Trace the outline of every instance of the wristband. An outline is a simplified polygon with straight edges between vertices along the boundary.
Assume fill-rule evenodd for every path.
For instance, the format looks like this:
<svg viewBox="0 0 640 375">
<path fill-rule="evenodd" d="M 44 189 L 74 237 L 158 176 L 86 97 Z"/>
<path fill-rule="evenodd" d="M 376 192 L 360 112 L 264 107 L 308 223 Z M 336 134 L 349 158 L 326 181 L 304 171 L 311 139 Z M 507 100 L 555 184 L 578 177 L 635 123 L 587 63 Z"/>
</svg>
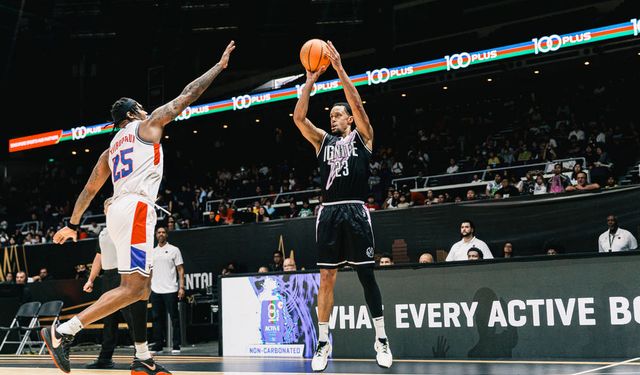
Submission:
<svg viewBox="0 0 640 375">
<path fill-rule="evenodd" d="M 78 224 L 72 224 L 70 221 L 67 225 L 67 227 L 73 230 L 77 231 L 79 229 L 80 225 Z"/>
</svg>

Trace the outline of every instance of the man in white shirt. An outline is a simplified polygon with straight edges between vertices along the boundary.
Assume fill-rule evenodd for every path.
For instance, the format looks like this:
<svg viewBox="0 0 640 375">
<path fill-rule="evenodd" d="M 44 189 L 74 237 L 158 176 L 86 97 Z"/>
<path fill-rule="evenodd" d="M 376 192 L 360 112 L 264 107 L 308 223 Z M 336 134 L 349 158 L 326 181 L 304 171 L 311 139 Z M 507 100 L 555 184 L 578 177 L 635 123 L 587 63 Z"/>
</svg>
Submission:
<svg viewBox="0 0 640 375">
<path fill-rule="evenodd" d="M 598 242 L 599 252 L 614 252 L 636 250 L 638 247 L 637 241 L 631 232 L 618 227 L 618 222 L 617 217 L 613 215 L 609 215 L 607 218 L 607 224 L 609 229 L 600 235 Z"/>
<path fill-rule="evenodd" d="M 481 251 L 483 259 L 493 259 L 493 256 L 489 248 L 485 242 L 475 237 L 475 227 L 472 221 L 466 220 L 461 223 L 460 231 L 462 238 L 461 240 L 452 245 L 452 246 L 445 261 L 455 261 L 468 260 L 468 250 L 475 247 Z"/>
<path fill-rule="evenodd" d="M 172 354 L 180 353 L 181 338 L 178 311 L 178 300 L 185 297 L 183 260 L 180 250 L 167 242 L 168 236 L 165 227 L 158 227 L 156 231 L 156 238 L 159 245 L 153 249 L 153 269 L 151 283 L 152 293 L 150 299 L 152 306 L 154 336 L 155 342 L 152 351 L 161 352 L 166 337 L 165 333 L 167 312 L 169 313 L 173 329 L 173 347 Z"/>
</svg>

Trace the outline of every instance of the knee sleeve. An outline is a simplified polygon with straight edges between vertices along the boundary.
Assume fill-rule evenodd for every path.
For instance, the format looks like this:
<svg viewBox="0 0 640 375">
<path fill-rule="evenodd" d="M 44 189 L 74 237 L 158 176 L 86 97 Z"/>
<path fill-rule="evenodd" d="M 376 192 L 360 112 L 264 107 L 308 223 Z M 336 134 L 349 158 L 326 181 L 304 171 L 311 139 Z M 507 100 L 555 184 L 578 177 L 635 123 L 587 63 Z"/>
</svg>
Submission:
<svg viewBox="0 0 640 375">
<path fill-rule="evenodd" d="M 373 267 L 361 267 L 356 270 L 360 282 L 363 288 L 365 299 L 373 319 L 375 318 L 383 316 L 382 305 L 382 300 L 380 290 L 375 278 Z"/>
</svg>

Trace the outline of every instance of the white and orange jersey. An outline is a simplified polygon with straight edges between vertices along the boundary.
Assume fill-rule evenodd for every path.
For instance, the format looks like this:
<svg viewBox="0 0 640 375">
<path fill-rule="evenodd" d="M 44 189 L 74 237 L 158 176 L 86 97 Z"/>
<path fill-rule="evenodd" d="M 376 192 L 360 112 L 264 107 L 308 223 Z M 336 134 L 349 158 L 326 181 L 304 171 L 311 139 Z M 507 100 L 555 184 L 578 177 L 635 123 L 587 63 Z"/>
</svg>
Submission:
<svg viewBox="0 0 640 375">
<path fill-rule="evenodd" d="M 152 205 L 156 200 L 163 174 L 163 153 L 161 145 L 148 142 L 141 139 L 138 134 L 139 121 L 134 121 L 129 123 L 115 135 L 110 144 L 109 153 L 109 163 L 115 198 L 128 194 L 136 194 L 147 198 Z"/>
</svg>

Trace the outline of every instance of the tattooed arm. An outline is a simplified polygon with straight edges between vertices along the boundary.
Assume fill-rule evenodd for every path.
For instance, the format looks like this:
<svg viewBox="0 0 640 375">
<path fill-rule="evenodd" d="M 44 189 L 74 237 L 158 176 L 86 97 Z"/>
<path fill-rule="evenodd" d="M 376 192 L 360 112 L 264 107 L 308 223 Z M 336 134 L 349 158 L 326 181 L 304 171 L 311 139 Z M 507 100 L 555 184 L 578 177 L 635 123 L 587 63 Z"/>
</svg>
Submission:
<svg viewBox="0 0 640 375">
<path fill-rule="evenodd" d="M 104 184 L 111 174 L 111 173 L 108 163 L 108 150 L 106 150 L 101 154 L 85 186 L 77 198 L 72 215 L 69 222 L 76 225 L 80 223 L 80 219 L 94 197 Z M 56 233 L 53 238 L 54 243 L 61 244 L 70 238 L 76 241 L 77 239 L 77 231 L 65 226 Z"/>
<path fill-rule="evenodd" d="M 193 81 L 185 87 L 180 95 L 171 101 L 153 111 L 149 118 L 141 122 L 139 129 L 139 135 L 145 140 L 156 143 L 160 142 L 164 126 L 174 120 L 182 111 L 199 98 L 221 71 L 225 69 L 228 65 L 231 52 L 235 49 L 235 44 L 232 40 L 225 49 L 219 62 L 201 76 Z"/>
</svg>

